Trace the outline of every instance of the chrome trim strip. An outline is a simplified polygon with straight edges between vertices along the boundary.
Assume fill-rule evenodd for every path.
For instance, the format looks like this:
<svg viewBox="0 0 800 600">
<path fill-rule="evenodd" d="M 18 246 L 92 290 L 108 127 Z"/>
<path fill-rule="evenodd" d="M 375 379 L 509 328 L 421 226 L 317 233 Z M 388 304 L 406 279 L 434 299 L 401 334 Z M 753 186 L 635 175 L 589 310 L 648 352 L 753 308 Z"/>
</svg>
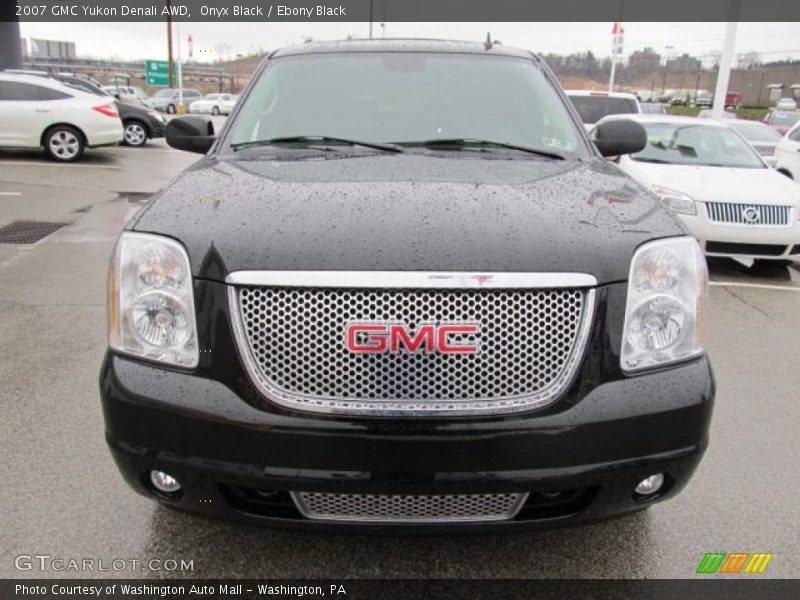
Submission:
<svg viewBox="0 0 800 600">
<path fill-rule="evenodd" d="M 595 314 L 595 289 L 591 288 L 586 291 L 581 323 L 569 358 L 559 376 L 547 387 L 531 395 L 517 396 L 491 400 L 439 401 L 427 403 L 418 401 L 350 399 L 346 400 L 293 393 L 274 385 L 262 375 L 259 365 L 252 354 L 242 322 L 236 285 L 228 285 L 228 306 L 239 356 L 252 383 L 264 397 L 274 403 L 291 410 L 332 415 L 349 415 L 379 417 L 447 417 L 508 414 L 543 408 L 556 400 L 572 383 L 584 356 Z"/>
<path fill-rule="evenodd" d="M 299 513 L 306 519 L 318 521 L 325 521 L 375 523 L 434 523 L 483 522 L 504 521 L 514 519 L 528 499 L 529 493 L 517 493 L 518 497 L 505 515 L 494 515 L 474 517 L 422 517 L 418 518 L 388 517 L 361 517 L 353 515 L 336 515 L 311 513 L 301 496 L 301 492 L 291 491 L 290 495 Z"/>
<path fill-rule="evenodd" d="M 484 273 L 480 272 L 427 272 L 405 271 L 234 271 L 226 277 L 225 282 L 230 285 L 246 285 L 280 287 L 325 287 L 348 288 L 413 289 L 427 288 L 436 289 L 471 289 L 574 288 L 593 287 L 597 286 L 597 280 L 593 275 L 582 273 L 525 273 L 503 272 Z"/>
</svg>

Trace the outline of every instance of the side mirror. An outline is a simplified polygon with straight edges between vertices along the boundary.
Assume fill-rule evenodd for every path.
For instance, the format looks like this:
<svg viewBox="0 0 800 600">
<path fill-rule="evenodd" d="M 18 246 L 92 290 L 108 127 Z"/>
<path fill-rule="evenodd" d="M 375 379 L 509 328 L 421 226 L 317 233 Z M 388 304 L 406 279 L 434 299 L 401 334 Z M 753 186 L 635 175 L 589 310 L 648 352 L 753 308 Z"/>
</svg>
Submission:
<svg viewBox="0 0 800 600">
<path fill-rule="evenodd" d="M 166 128 L 166 141 L 171 147 L 181 150 L 203 154 L 207 153 L 216 140 L 213 123 L 209 117 L 204 117 L 191 115 L 175 118 L 169 121 Z"/>
<path fill-rule="evenodd" d="M 647 135 L 645 129 L 637 122 L 626 119 L 615 119 L 599 124 L 595 129 L 594 143 L 604 157 L 611 157 L 635 153 L 645 149 L 647 142 Z"/>
</svg>

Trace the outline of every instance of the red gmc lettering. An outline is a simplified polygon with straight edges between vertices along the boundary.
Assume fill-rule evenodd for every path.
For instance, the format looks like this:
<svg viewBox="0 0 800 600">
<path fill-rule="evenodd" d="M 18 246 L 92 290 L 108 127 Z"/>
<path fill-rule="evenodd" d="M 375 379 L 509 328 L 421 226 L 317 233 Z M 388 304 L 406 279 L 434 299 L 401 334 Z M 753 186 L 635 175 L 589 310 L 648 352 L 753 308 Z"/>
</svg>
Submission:
<svg viewBox="0 0 800 600">
<path fill-rule="evenodd" d="M 442 353 L 460 353 L 473 354 L 478 352 L 478 348 L 476 345 L 458 344 L 453 344 L 448 341 L 447 336 L 453 334 L 475 334 L 479 332 L 479 327 L 476 325 L 444 325 L 439 327 L 438 334 L 438 350 Z"/>
<path fill-rule="evenodd" d="M 424 325 L 419 328 L 415 337 L 412 339 L 405 327 L 398 325 L 392 325 L 390 328 L 390 346 L 391 352 L 399 352 L 400 341 L 411 354 L 416 353 L 420 346 L 424 343 L 427 352 L 434 352 L 435 346 L 435 333 L 433 325 Z"/>
<path fill-rule="evenodd" d="M 349 351 L 357 353 L 381 353 L 386 351 L 387 343 L 385 336 L 387 328 L 387 325 L 368 325 L 348 325 L 347 330 L 347 347 Z M 369 333 L 374 331 L 374 335 L 369 335 L 366 343 L 358 344 L 357 339 L 357 333 Z"/>
<path fill-rule="evenodd" d="M 379 353 L 388 352 L 397 353 L 403 348 L 413 355 L 422 349 L 426 352 L 474 354 L 480 351 L 477 344 L 458 343 L 453 341 L 451 336 L 459 334 L 478 334 L 481 326 L 474 324 L 421 325 L 414 334 L 406 326 L 398 324 L 348 324 L 346 330 L 347 350 L 354 353 Z"/>
</svg>

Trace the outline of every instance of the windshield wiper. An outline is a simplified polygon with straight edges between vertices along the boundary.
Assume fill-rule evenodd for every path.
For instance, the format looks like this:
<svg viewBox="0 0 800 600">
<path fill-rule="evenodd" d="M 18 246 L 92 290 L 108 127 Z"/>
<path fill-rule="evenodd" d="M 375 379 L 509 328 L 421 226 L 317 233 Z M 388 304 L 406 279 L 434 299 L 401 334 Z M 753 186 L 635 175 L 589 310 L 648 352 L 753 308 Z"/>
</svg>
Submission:
<svg viewBox="0 0 800 600">
<path fill-rule="evenodd" d="M 632 157 L 632 159 L 637 162 L 641 162 L 661 164 L 673 164 L 672 161 L 657 158 L 639 157 Z"/>
<path fill-rule="evenodd" d="M 371 142 L 360 141 L 328 136 L 308 135 L 299 135 L 297 136 L 286 136 L 278 137 L 262 140 L 243 142 L 231 144 L 232 149 L 237 150 L 255 147 L 288 144 L 304 144 L 308 145 L 325 143 L 343 144 L 353 146 L 361 146 L 379 150 L 386 152 L 399 153 L 405 151 L 396 145 Z"/>
<path fill-rule="evenodd" d="M 453 147 L 460 148 L 476 147 L 477 148 L 491 148 L 489 147 L 510 149 L 564 161 L 566 157 L 561 154 L 529 147 L 505 143 L 469 138 L 440 138 L 420 141 L 402 142 L 396 142 L 399 146 L 416 147 L 424 147 L 433 149 Z"/>
</svg>

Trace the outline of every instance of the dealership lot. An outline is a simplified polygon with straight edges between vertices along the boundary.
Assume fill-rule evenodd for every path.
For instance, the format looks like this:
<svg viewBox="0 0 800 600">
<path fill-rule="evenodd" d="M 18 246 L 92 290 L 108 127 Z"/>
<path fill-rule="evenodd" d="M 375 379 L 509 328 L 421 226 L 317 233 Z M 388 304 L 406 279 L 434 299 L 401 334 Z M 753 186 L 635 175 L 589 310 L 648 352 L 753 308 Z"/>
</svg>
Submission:
<svg viewBox="0 0 800 600">
<path fill-rule="evenodd" d="M 21 554 L 45 554 L 60 558 L 194 560 L 192 573 L 121 571 L 120 576 L 425 577 L 690 577 L 706 552 L 771 552 L 775 555 L 766 572 L 767 576 L 796 577 L 800 562 L 794 547 L 800 535 L 800 480 L 797 476 L 800 370 L 800 267 L 754 272 L 726 260 L 713 261 L 708 345 L 719 384 L 711 445 L 694 479 L 680 496 L 640 514 L 590 526 L 507 536 L 399 538 L 331 536 L 268 530 L 221 523 L 173 512 L 133 494 L 121 479 L 105 447 L 96 378 L 105 347 L 105 278 L 111 246 L 120 229 L 148 196 L 198 157 L 172 150 L 159 139 L 138 150 L 119 147 L 88 151 L 82 163 L 56 166 L 37 152 L 0 152 L 0 227 L 19 219 L 69 224 L 33 245 L 0 244 L 0 342 L 3 351 L 0 432 L 5 442 L 5 478 L 0 494 L 6 530 L 0 564 L 0 576 L 82 576 L 87 574 L 15 570 L 14 558 Z"/>
</svg>

